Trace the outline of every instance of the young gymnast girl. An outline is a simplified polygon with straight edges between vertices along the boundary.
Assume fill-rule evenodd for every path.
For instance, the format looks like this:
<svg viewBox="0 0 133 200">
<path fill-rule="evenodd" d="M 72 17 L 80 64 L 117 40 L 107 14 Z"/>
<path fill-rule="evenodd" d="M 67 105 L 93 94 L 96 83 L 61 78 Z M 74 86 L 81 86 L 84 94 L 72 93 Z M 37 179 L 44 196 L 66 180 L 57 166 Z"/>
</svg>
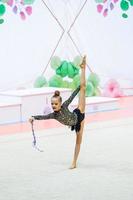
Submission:
<svg viewBox="0 0 133 200">
<path fill-rule="evenodd" d="M 77 88 L 66 101 L 62 103 L 62 99 L 59 91 L 55 91 L 55 92 L 51 99 L 51 105 L 53 109 L 53 112 L 47 115 L 42 115 L 32 116 L 29 120 L 32 124 L 34 120 L 38 120 L 55 119 L 59 121 L 61 123 L 65 125 L 70 126 L 72 131 L 75 130 L 76 132 L 76 141 L 74 154 L 72 163 L 70 167 L 70 169 L 72 169 L 76 168 L 77 164 L 77 161 L 80 150 L 82 139 L 84 126 L 85 110 L 85 93 L 86 83 L 85 76 L 86 60 L 86 56 L 84 56 L 82 62 L 80 66 L 81 67 L 80 84 Z M 77 94 L 78 94 L 79 91 L 79 99 L 77 108 L 72 111 L 74 112 L 70 112 L 68 108 L 69 105 Z"/>
</svg>

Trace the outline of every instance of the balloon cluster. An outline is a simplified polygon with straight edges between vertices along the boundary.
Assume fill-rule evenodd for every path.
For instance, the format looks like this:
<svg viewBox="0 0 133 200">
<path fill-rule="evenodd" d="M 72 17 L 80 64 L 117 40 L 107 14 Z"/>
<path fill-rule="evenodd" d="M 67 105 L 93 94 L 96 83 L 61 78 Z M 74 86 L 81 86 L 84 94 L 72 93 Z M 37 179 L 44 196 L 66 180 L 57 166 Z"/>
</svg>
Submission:
<svg viewBox="0 0 133 200">
<path fill-rule="evenodd" d="M 128 18 L 128 17 L 127 13 L 125 13 L 126 12 L 128 11 L 131 6 L 133 6 L 133 0 L 121 0 L 120 2 L 120 6 L 122 10 L 123 11 L 125 12 L 123 13 L 122 16 L 124 18 Z"/>
<path fill-rule="evenodd" d="M 27 16 L 31 15 L 32 13 L 32 6 L 31 6 L 34 2 L 36 0 L 0 0 L 0 19 L 0 24 L 4 23 L 4 19 L 2 18 L 1 17 L 2 16 L 5 14 L 6 10 L 6 6 L 10 6 L 12 9 L 13 13 L 17 15 L 18 14 L 22 20 L 25 20 Z"/>
<path fill-rule="evenodd" d="M 86 87 L 86 96 L 100 96 L 101 95 L 99 87 L 100 79 L 97 74 L 93 73 L 91 73 L 88 78 L 87 80 Z"/>
<path fill-rule="evenodd" d="M 49 82 L 49 86 L 53 87 L 57 87 L 68 88 L 74 89 L 80 84 L 80 80 L 79 71 L 80 67 L 79 67 L 82 62 L 82 57 L 78 56 L 75 57 L 73 61 L 74 62 L 70 62 L 65 60 L 61 61 L 61 60 L 58 56 L 54 56 L 51 60 L 51 68 L 55 70 L 55 75 L 50 78 Z M 66 78 L 69 80 L 64 80 L 64 78 Z"/>
<path fill-rule="evenodd" d="M 82 62 L 82 57 L 78 56 L 75 57 L 72 63 L 65 60 L 64 61 L 60 61 L 62 60 L 58 57 L 56 56 L 51 59 L 51 66 L 55 71 L 56 73 L 57 74 L 50 78 L 49 82 L 49 86 L 55 87 L 70 88 L 74 90 L 79 84 L 80 86 L 80 77 L 79 73 L 80 65 Z M 97 74 L 93 73 L 91 73 L 87 80 L 86 87 L 86 96 L 99 96 L 100 94 L 99 86 L 100 80 Z M 64 80 L 64 77 L 68 77 L 70 81 Z"/>
<path fill-rule="evenodd" d="M 108 14 L 108 12 L 114 9 L 116 3 L 119 2 L 120 6 L 120 7 L 124 13 L 123 12 L 122 17 L 124 18 L 128 18 L 128 17 L 127 13 L 124 12 L 127 12 L 132 5 L 133 7 L 133 0 L 95 0 L 95 1 L 97 4 L 97 9 L 98 13 L 102 13 L 105 18 Z"/>
<path fill-rule="evenodd" d="M 98 3 L 97 7 L 97 11 L 98 13 L 102 13 L 105 18 L 108 14 L 108 12 L 113 10 L 115 6 L 115 4 L 120 0 L 95 0 L 96 3 Z"/>
<path fill-rule="evenodd" d="M 3 17 L 3 14 L 4 15 L 6 11 L 6 7 L 5 6 L 2 2 L 2 0 L 0 3 L 0 23 L 1 25 L 4 21 L 4 19 L 2 18 L 1 17 Z"/>
<path fill-rule="evenodd" d="M 70 62 L 66 60 L 61 61 L 61 60 L 58 56 L 54 56 L 51 60 L 51 62 L 50 64 L 52 69 L 55 70 L 55 74 L 51 77 L 50 78 L 48 82 L 47 82 L 45 77 L 44 76 L 40 76 L 35 80 L 34 87 L 38 87 L 36 88 L 47 86 L 61 88 L 68 88 L 73 90 L 77 88 L 80 84 L 80 75 L 79 73 L 80 65 L 82 62 L 82 57 L 80 56 L 76 56 L 73 61 L 74 62 Z M 88 78 L 86 84 L 86 96 L 99 96 L 100 94 L 99 86 L 100 80 L 97 74 L 93 73 L 91 73 Z"/>
<path fill-rule="evenodd" d="M 34 83 L 34 87 L 36 88 L 40 88 L 46 86 L 47 86 L 47 81 L 45 77 L 44 76 L 41 76 L 37 77 L 37 78 Z"/>
</svg>

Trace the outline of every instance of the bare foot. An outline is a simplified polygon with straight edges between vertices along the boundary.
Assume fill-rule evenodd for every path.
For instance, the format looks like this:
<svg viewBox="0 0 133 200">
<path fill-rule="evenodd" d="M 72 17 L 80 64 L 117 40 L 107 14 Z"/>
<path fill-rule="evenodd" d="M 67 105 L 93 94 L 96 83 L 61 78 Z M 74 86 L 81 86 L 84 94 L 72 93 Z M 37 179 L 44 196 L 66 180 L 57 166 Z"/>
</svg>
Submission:
<svg viewBox="0 0 133 200">
<path fill-rule="evenodd" d="M 72 164 L 69 169 L 75 169 L 76 168 L 76 164 Z"/>
</svg>

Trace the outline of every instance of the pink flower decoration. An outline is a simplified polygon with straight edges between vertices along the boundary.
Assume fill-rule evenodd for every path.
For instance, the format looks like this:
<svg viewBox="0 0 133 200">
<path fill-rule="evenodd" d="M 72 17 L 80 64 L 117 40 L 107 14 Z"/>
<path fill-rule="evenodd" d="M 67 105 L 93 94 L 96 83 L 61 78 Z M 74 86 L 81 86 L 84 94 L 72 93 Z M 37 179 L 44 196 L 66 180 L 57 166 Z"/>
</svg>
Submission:
<svg viewBox="0 0 133 200">
<path fill-rule="evenodd" d="M 25 13 L 21 11 L 20 14 L 21 19 L 24 20 L 26 19 Z"/>
<path fill-rule="evenodd" d="M 98 4 L 97 6 L 97 10 L 100 14 L 102 12 L 103 6 L 104 5 Z"/>
<path fill-rule="evenodd" d="M 12 6 L 14 2 L 13 0 L 8 0 L 7 3 L 9 6 Z"/>
<path fill-rule="evenodd" d="M 114 8 L 114 6 L 112 2 L 110 4 L 110 9 L 113 10 Z"/>
<path fill-rule="evenodd" d="M 122 97 L 123 95 L 122 90 L 119 88 L 114 88 L 114 90 L 112 94 L 112 97 Z"/>
<path fill-rule="evenodd" d="M 13 11 L 16 15 L 18 10 L 18 9 L 16 5 L 13 7 Z"/>
<path fill-rule="evenodd" d="M 31 6 L 27 6 L 25 9 L 26 13 L 29 15 L 33 14 L 32 13 L 32 7 Z"/>
<path fill-rule="evenodd" d="M 103 16 L 106 17 L 108 13 L 108 9 L 106 8 L 103 13 Z"/>
<path fill-rule="evenodd" d="M 24 0 L 21 0 L 20 2 L 23 6 L 24 4 Z"/>
<path fill-rule="evenodd" d="M 109 80 L 105 86 L 105 89 L 103 93 L 103 96 L 106 96 L 114 98 L 117 97 L 122 97 L 123 95 L 123 93 L 121 89 L 120 88 L 119 84 L 116 80 L 112 79 L 110 80 Z"/>
</svg>

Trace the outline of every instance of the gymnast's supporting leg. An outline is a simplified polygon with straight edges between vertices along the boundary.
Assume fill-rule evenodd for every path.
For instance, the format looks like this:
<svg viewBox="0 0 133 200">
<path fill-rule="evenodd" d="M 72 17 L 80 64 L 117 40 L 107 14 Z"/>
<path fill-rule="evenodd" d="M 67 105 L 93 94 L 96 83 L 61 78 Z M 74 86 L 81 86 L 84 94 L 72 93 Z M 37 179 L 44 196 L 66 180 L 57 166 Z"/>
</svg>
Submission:
<svg viewBox="0 0 133 200">
<path fill-rule="evenodd" d="M 79 98 L 78 107 L 82 114 L 83 113 L 85 112 L 85 91 L 86 85 L 85 74 L 86 60 L 86 56 L 85 58 L 84 56 L 83 61 L 81 65 L 81 72 L 80 87 L 80 93 Z M 72 169 L 76 168 L 77 161 L 80 150 L 82 140 L 84 125 L 84 119 L 81 123 L 81 127 L 79 132 L 76 133 L 76 140 L 75 149 L 73 161 L 71 166 L 70 169 Z"/>
<path fill-rule="evenodd" d="M 84 124 L 84 119 L 81 123 L 81 127 L 80 132 L 79 131 L 76 135 L 76 143 L 75 148 L 73 161 L 71 166 L 70 169 L 72 169 L 76 168 L 78 156 L 79 154 L 81 145 L 83 132 Z"/>
</svg>

